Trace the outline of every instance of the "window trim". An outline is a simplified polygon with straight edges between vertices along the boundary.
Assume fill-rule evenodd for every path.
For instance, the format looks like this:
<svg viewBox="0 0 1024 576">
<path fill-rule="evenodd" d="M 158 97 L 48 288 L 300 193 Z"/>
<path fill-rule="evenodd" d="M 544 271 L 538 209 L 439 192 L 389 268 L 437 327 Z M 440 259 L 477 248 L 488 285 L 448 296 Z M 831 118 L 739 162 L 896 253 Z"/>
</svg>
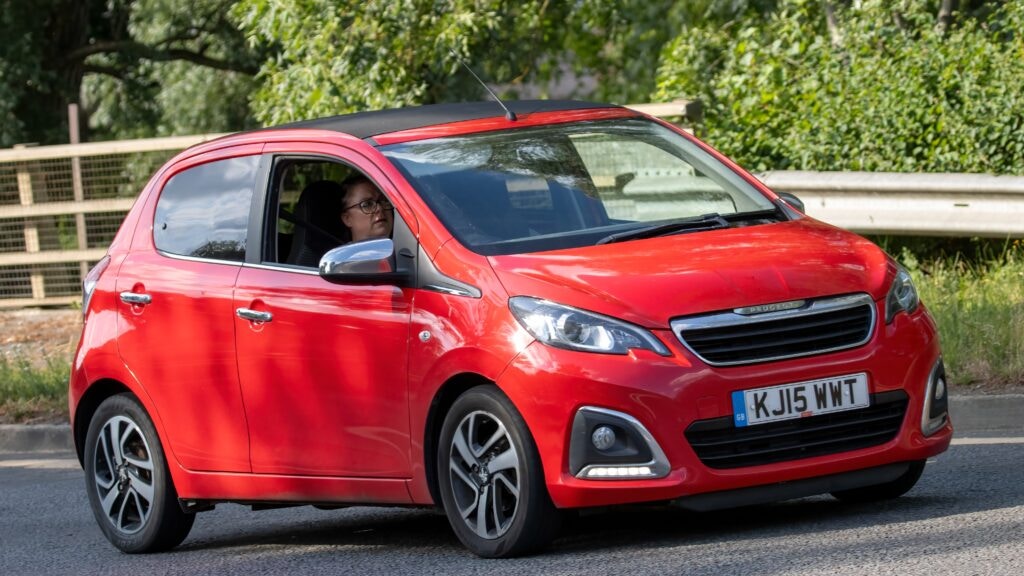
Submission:
<svg viewBox="0 0 1024 576">
<path fill-rule="evenodd" d="M 253 203 L 259 195 L 260 183 L 262 177 L 263 155 L 258 151 L 245 153 L 240 149 L 227 149 L 234 153 L 218 154 L 207 157 L 192 157 L 187 159 L 161 174 L 158 192 L 152 196 L 152 208 L 148 218 L 150 229 L 149 238 L 153 251 L 164 257 L 186 261 L 218 263 L 239 266 L 246 262 L 249 251 Z M 252 158 L 256 159 L 249 209 L 249 219 L 246 225 L 246 241 L 242 260 L 229 260 L 174 253 L 161 248 L 158 244 L 157 237 L 157 217 L 160 207 L 160 202 L 164 199 L 168 186 L 174 178 L 193 170 L 216 163 L 239 159 L 242 158 Z"/>
<path fill-rule="evenodd" d="M 284 152 L 278 151 L 263 154 L 266 164 L 266 173 L 262 175 L 264 184 L 260 208 L 260 212 L 250 212 L 250 230 L 256 230 L 258 234 L 250 234 L 245 263 L 247 267 L 290 272 L 319 274 L 317 268 L 264 260 L 264 254 L 269 252 L 269 244 L 276 236 L 277 215 L 269 212 L 270 206 L 279 206 L 279 186 L 275 180 L 279 176 L 278 169 L 283 163 L 298 161 L 314 161 L 338 164 L 363 175 L 376 185 L 383 195 L 394 205 L 395 199 L 388 192 L 388 187 L 383 185 L 380 178 L 375 178 L 356 162 L 342 156 L 311 152 Z M 399 222 L 408 229 L 408 224 L 396 208 L 394 213 L 395 231 L 399 226 Z M 396 253 L 399 247 L 396 240 Z M 253 211 L 257 207 L 254 202 Z M 256 219 L 253 214 L 259 214 Z"/>
</svg>

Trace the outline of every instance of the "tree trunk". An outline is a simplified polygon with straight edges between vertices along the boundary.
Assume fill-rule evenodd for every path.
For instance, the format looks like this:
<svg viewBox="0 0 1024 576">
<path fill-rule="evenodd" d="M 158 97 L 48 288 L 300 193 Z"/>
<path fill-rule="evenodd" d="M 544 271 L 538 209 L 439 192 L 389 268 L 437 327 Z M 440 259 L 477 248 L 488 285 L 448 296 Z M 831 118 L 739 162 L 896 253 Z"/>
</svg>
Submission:
<svg viewBox="0 0 1024 576">
<path fill-rule="evenodd" d="M 843 42 L 842 34 L 837 21 L 833 4 L 828 0 L 823 0 L 823 8 L 825 13 L 827 25 L 833 48 L 839 49 L 842 48 Z"/>
<path fill-rule="evenodd" d="M 47 14 L 46 46 L 41 63 L 42 70 L 54 81 L 29 92 L 22 105 L 34 109 L 32 114 L 42 121 L 26 123 L 30 131 L 29 138 L 42 144 L 66 143 L 68 139 L 67 105 L 79 101 L 82 82 L 84 76 L 83 63 L 79 61 L 68 62 L 63 58 L 66 53 L 87 43 L 89 36 L 89 13 L 92 2 L 88 0 L 63 0 L 54 4 L 51 14 Z M 86 130 L 80 126 L 82 137 L 86 141 Z"/>
<path fill-rule="evenodd" d="M 952 23 L 953 15 L 953 11 L 956 7 L 956 0 L 942 0 L 938 14 L 936 25 L 941 32 L 944 33 L 948 30 Z"/>
</svg>

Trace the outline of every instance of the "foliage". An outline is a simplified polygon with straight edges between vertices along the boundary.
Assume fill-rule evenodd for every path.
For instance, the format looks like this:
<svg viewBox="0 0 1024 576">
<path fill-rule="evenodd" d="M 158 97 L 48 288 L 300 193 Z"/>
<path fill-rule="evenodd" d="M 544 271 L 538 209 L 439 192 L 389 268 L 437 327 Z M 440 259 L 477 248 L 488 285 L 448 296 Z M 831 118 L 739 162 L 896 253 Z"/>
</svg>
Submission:
<svg viewBox="0 0 1024 576">
<path fill-rule="evenodd" d="M 83 90 L 89 109 L 94 139 L 116 138 L 120 139 L 175 135 L 225 132 L 255 127 L 256 123 L 249 111 L 248 98 L 258 85 L 251 75 L 237 72 L 216 70 L 181 62 L 149 63 L 141 67 L 146 80 L 140 84 L 129 84 L 107 76 L 93 75 L 84 79 Z"/>
<path fill-rule="evenodd" d="M 27 103 L 25 97 L 31 88 L 45 85 L 50 78 L 42 66 L 43 45 L 46 40 L 39 13 L 45 14 L 54 2 L 50 0 L 41 0 L 35 3 L 21 2 L 17 0 L 0 0 L 0 148 L 25 141 L 26 127 L 36 123 L 37 113 Z"/>
<path fill-rule="evenodd" d="M 907 0 L 898 11 L 891 2 L 868 0 L 852 3 L 830 3 L 817 0 L 780 0 L 774 9 L 752 11 L 723 26 L 690 25 L 664 48 L 655 98 L 700 97 L 706 104 L 707 138 L 724 152 L 756 170 L 778 169 L 1011 173 L 1024 175 L 1024 73 L 1019 63 L 1024 56 L 1024 2 L 984 3 L 969 13 L 960 13 L 952 29 L 936 25 L 936 6 L 922 0 Z M 837 26 L 830 30 L 823 6 L 835 4 Z"/>
<path fill-rule="evenodd" d="M 566 76 L 589 77 L 597 84 L 574 86 L 568 91 L 578 97 L 598 97 L 621 101 L 643 99 L 653 88 L 653 73 L 660 48 L 683 15 L 682 3 L 633 0 L 581 0 L 574 2 L 534 0 L 512 3 L 502 0 L 403 0 L 391 2 L 363 2 L 355 0 L 241 0 L 232 13 L 253 44 L 272 53 L 259 74 L 262 86 L 253 99 L 254 114 L 268 125 L 310 117 L 405 105 L 484 98 L 484 91 L 458 61 L 462 59 L 506 97 L 550 95 L 555 83 Z"/>
<path fill-rule="evenodd" d="M 23 358 L 8 359 L 0 355 L 0 423 L 24 422 L 39 418 L 48 420 L 61 419 L 66 421 L 66 416 L 60 417 L 67 412 L 67 383 L 70 372 L 70 366 L 66 360 L 47 359 L 42 365 L 36 365 Z"/>
<path fill-rule="evenodd" d="M 129 54 L 126 63 L 124 53 L 114 52 L 96 55 L 90 61 L 98 71 L 107 65 L 115 71 L 110 74 L 94 74 L 85 79 L 84 90 L 96 136 L 125 138 L 215 132 L 248 128 L 255 125 L 248 108 L 248 96 L 256 87 L 254 78 L 260 54 L 250 50 L 243 36 L 225 14 L 232 2 L 223 0 L 136 0 L 128 17 L 127 29 L 133 40 L 145 46 L 160 47 L 167 52 L 167 57 L 159 54 Z"/>
<path fill-rule="evenodd" d="M 1024 357 L 1019 352 L 1024 349 L 1024 246 L 1017 240 L 1005 245 L 1002 253 L 988 260 L 954 257 L 919 261 L 919 256 L 906 249 L 902 251 L 900 259 L 911 270 L 924 302 L 936 320 L 941 335 L 944 357 L 952 382 L 961 385 L 985 384 L 989 388 L 1024 382 Z"/>
<path fill-rule="evenodd" d="M 5 147 L 18 142 L 61 143 L 68 141 L 67 105 L 75 101 L 83 104 L 84 125 L 101 138 L 240 129 L 252 124 L 246 102 L 261 55 L 249 49 L 241 33 L 224 15 L 233 0 L 107 0 L 103 2 L 83 2 L 79 0 L 0 0 L 0 146 Z"/>
</svg>

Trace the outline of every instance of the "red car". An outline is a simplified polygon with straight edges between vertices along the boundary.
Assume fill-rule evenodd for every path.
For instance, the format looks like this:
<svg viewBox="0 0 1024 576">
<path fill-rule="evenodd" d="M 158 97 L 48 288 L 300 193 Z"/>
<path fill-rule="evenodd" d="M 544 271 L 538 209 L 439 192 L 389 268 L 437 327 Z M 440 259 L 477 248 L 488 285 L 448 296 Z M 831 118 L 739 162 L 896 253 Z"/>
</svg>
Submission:
<svg viewBox="0 0 1024 576">
<path fill-rule="evenodd" d="M 914 486 L 928 458 L 946 450 L 952 436 L 939 338 L 907 272 L 871 242 L 801 214 L 796 198 L 783 199 L 713 149 L 671 125 L 623 107 L 570 101 L 510 102 L 508 115 L 494 102 L 437 105 L 339 116 L 229 136 L 185 150 L 160 169 L 145 188 L 104 257 L 83 283 L 85 323 L 69 386 L 73 431 L 93 511 L 105 536 L 125 553 L 168 549 L 185 539 L 196 514 L 219 503 L 442 506 L 457 537 L 478 556 L 501 557 L 533 551 L 553 538 L 566 509 L 666 500 L 688 509 L 709 510 L 824 493 L 859 501 L 897 497 Z"/>
</svg>

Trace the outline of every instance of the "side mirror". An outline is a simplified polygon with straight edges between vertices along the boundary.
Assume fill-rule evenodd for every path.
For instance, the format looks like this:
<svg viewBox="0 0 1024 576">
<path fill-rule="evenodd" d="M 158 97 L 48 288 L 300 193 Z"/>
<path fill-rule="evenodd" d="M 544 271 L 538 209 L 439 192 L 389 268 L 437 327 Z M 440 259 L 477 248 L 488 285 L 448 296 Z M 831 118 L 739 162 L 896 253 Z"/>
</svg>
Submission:
<svg viewBox="0 0 1024 576">
<path fill-rule="evenodd" d="M 806 213 L 805 206 L 803 202 L 795 195 L 791 193 L 787 192 L 777 192 L 777 195 L 789 205 L 802 213 Z"/>
<path fill-rule="evenodd" d="M 319 265 L 319 275 L 330 282 L 346 284 L 400 284 L 408 278 L 408 274 L 396 270 L 394 244 L 390 238 L 381 238 L 349 243 L 330 250 L 321 258 Z"/>
</svg>

